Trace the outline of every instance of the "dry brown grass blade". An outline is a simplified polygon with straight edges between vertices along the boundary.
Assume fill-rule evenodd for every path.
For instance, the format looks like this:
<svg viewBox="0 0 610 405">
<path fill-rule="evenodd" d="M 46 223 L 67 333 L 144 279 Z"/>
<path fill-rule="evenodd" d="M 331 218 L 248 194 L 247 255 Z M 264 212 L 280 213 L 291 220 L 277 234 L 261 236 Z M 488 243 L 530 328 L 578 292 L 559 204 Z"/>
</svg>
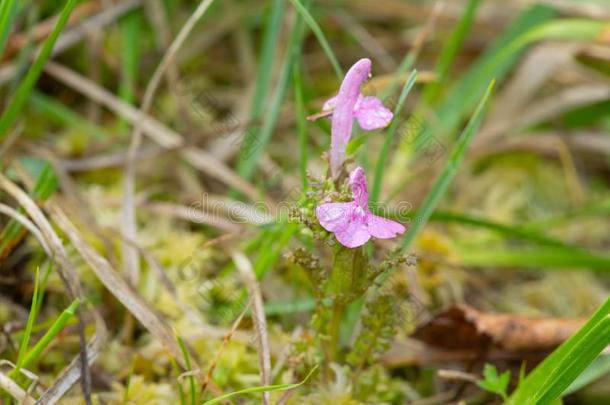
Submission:
<svg viewBox="0 0 610 405">
<path fill-rule="evenodd" d="M 94 250 L 81 236 L 67 216 L 56 204 L 50 203 L 48 207 L 54 220 L 67 236 L 79 253 L 86 261 L 102 283 L 134 316 L 169 352 L 182 367 L 186 367 L 179 347 L 171 330 L 147 304 L 112 267 L 108 261 Z"/>
<path fill-rule="evenodd" d="M 575 55 L 583 49 L 585 45 L 581 44 L 549 43 L 543 43 L 535 46 L 528 52 L 520 63 L 516 71 L 511 76 L 509 81 L 497 95 L 494 103 L 494 107 L 486 121 L 488 125 L 492 127 L 498 123 L 511 122 L 518 118 L 525 106 L 530 106 L 530 102 L 543 85 L 559 70 L 569 68 L 573 63 Z M 475 138 L 480 140 L 485 131 Z"/>
<path fill-rule="evenodd" d="M 105 106 L 117 115 L 134 124 L 140 117 L 137 109 L 119 99 L 114 95 L 81 75 L 59 64 L 52 62 L 47 62 L 44 69 L 48 74 L 86 96 Z M 192 165 L 206 174 L 242 192 L 254 201 L 259 200 L 259 193 L 253 185 L 245 181 L 226 165 L 204 150 L 194 147 L 185 147 L 182 151 L 183 157 Z M 178 148 L 186 146 L 182 136 L 150 116 L 145 116 L 142 121 L 142 131 L 155 142 L 166 149 Z"/>
<path fill-rule="evenodd" d="M 236 267 L 245 283 L 252 302 L 253 311 L 252 318 L 257 335 L 258 343 L 261 380 L 262 385 L 271 385 L 271 360 L 266 319 L 261 290 L 249 260 L 245 255 L 240 252 L 233 252 L 231 255 Z M 263 392 L 263 404 L 268 405 L 270 400 L 270 392 Z"/>
<path fill-rule="evenodd" d="M 58 273 L 64 284 L 71 299 L 79 298 L 83 300 L 79 278 L 74 265 L 71 261 L 60 239 L 47 219 L 44 214 L 33 200 L 21 189 L 2 174 L 0 172 L 0 187 L 6 190 L 25 210 L 36 225 L 37 225 L 52 251 L 54 260 L 59 264 L 58 268 Z M 81 375 L 81 381 L 86 403 L 90 404 L 91 379 L 89 368 L 84 362 L 80 371 Z M 77 312 L 79 327 L 80 351 L 80 355 L 83 359 L 87 357 L 87 351 L 84 334 L 84 325 L 82 309 L 78 308 Z"/>
<path fill-rule="evenodd" d="M 235 334 L 243 318 L 247 312 L 250 307 L 250 300 L 233 323 L 229 331 L 224 334 L 222 342 L 209 366 L 207 371 L 202 380 L 201 391 L 200 395 L 203 396 L 208 386 L 212 386 L 212 376 L 215 369 L 226 346 L 231 340 Z"/>
<path fill-rule="evenodd" d="M 17 400 L 19 404 L 28 405 L 34 405 L 37 401 L 29 395 L 16 383 L 10 378 L 4 374 L 5 373 L 0 372 L 0 388 L 5 391 L 15 399 Z"/>
<path fill-rule="evenodd" d="M 43 213 L 33 200 L 20 188 L 0 173 L 0 187 L 7 191 L 26 211 L 36 225 L 37 225 L 52 251 L 55 259 L 60 267 L 58 270 L 68 289 L 69 295 L 73 299 L 81 296 L 81 289 L 79 280 L 73 265 L 70 261 L 66 251 L 59 237 L 55 232 Z"/>
<path fill-rule="evenodd" d="M 16 210 L 0 202 L 0 213 L 4 214 L 10 217 L 18 222 L 22 225 L 38 240 L 46 254 L 50 257 L 53 257 L 53 254 L 45 239 L 43 235 L 33 222 L 23 215 Z"/>
<path fill-rule="evenodd" d="M 526 111 L 516 115 L 513 120 L 503 120 L 492 127 L 483 128 L 480 135 L 473 143 L 473 148 L 478 148 L 487 143 L 492 142 L 505 135 L 510 131 L 517 130 L 557 116 L 572 109 L 585 105 L 606 100 L 610 97 L 610 86 L 584 84 L 586 85 L 575 86 L 562 90 L 537 101 L 535 105 Z"/>
<path fill-rule="evenodd" d="M 78 356 L 70 362 L 55 381 L 52 386 L 47 389 L 40 397 L 37 403 L 41 404 L 50 405 L 57 403 L 76 382 L 78 381 L 81 367 L 81 358 Z M 102 317 L 97 310 L 92 309 L 92 313 L 95 321 L 96 328 L 96 332 L 90 341 L 87 346 L 87 359 L 88 367 L 91 367 L 97 357 L 102 350 L 107 340 L 107 329 Z"/>
<path fill-rule="evenodd" d="M 238 224 L 219 216 L 217 211 L 209 213 L 201 209 L 170 203 L 145 203 L 142 207 L 151 212 L 174 217 L 189 221 L 193 223 L 200 224 L 209 225 L 224 231 L 231 232 L 239 232 L 243 229 Z"/>
<path fill-rule="evenodd" d="M 137 228 L 135 212 L 135 161 L 136 153 L 142 142 L 142 131 L 143 119 L 147 115 L 163 76 L 174 59 L 176 54 L 196 24 L 206 12 L 214 0 L 203 0 L 184 25 L 170 46 L 155 70 L 146 88 L 131 137 L 124 174 L 121 230 L 126 238 L 132 240 L 137 240 Z M 128 244 L 122 243 L 123 261 L 124 266 L 130 280 L 134 286 L 138 285 L 140 265 L 138 252 Z"/>
</svg>

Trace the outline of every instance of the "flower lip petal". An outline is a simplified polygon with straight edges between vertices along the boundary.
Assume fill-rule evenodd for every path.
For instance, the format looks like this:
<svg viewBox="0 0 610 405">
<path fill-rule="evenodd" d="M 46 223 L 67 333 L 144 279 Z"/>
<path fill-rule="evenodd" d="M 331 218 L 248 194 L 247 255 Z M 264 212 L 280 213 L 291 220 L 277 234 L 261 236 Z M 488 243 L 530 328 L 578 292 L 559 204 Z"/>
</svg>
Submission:
<svg viewBox="0 0 610 405">
<path fill-rule="evenodd" d="M 380 239 L 385 239 L 392 238 L 400 234 L 404 233 L 405 227 L 401 224 L 395 221 L 384 218 L 370 213 L 367 219 L 367 228 L 369 233 L 374 237 Z"/>
<path fill-rule="evenodd" d="M 383 105 L 382 101 L 378 98 L 373 96 L 369 96 L 365 97 L 361 97 L 355 108 L 355 116 L 357 119 L 361 128 L 365 130 L 373 130 L 383 128 L 389 124 L 393 117 L 393 113 Z"/>
</svg>

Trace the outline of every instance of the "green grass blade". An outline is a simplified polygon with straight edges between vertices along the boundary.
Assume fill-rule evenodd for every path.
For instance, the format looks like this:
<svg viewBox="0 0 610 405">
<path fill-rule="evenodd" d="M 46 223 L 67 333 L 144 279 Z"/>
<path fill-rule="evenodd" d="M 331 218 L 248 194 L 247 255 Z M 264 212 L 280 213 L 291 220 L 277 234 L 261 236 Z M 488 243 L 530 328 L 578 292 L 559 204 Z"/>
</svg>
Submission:
<svg viewBox="0 0 610 405">
<path fill-rule="evenodd" d="M 80 300 L 78 298 L 71 302 L 69 307 L 65 309 L 55 321 L 47 332 L 43 336 L 24 357 L 21 366 L 24 368 L 29 368 L 35 361 L 39 359 L 42 352 L 63 329 L 68 322 L 74 315 L 80 304 Z M 9 377 L 13 378 L 18 374 L 16 369 L 14 369 L 9 373 Z"/>
<path fill-rule="evenodd" d="M 285 6 L 285 0 L 274 0 L 271 6 L 271 10 L 266 23 L 259 65 L 255 85 L 254 94 L 250 116 L 251 121 L 253 122 L 259 119 L 266 103 L 271 86 L 271 78 L 273 71 L 273 63 L 280 36 Z"/>
<path fill-rule="evenodd" d="M 486 247 L 475 249 L 460 249 L 460 261 L 463 265 L 477 267 L 519 267 L 539 269 L 543 268 L 566 269 L 583 268 L 608 273 L 610 266 L 610 256 L 595 255 L 591 253 L 578 249 L 562 247 L 543 247 L 506 250 L 489 248 L 487 245 Z"/>
<path fill-rule="evenodd" d="M 17 2 L 14 0 L 3 0 L 0 4 L 0 56 L 2 56 L 5 48 L 9 33 L 11 29 L 13 20 L 17 9 Z"/>
<path fill-rule="evenodd" d="M 32 331 L 33 326 L 37 317 L 36 309 L 38 306 L 40 278 L 39 279 L 40 273 L 38 266 L 35 275 L 35 282 L 30 312 L 26 325 L 25 330 L 20 343 L 18 355 L 15 368 L 17 371 L 21 369 L 29 343 L 29 341 Z"/>
<path fill-rule="evenodd" d="M 301 16 L 305 21 L 318 40 L 331 64 L 339 80 L 342 80 L 344 74 L 336 56 L 325 37 L 322 30 L 308 10 L 299 0 L 290 0 L 290 1 Z"/>
<path fill-rule="evenodd" d="M 610 372 L 610 355 L 602 355 L 597 358 L 590 364 L 588 368 L 583 371 L 570 385 L 563 393 L 562 395 L 568 395 L 579 390 L 585 386 L 597 380 Z"/>
<path fill-rule="evenodd" d="M 40 53 L 22 81 L 17 88 L 14 95 L 11 97 L 10 102 L 0 117 L 0 140 L 4 139 L 8 134 L 10 128 L 16 120 L 41 73 L 44 65 L 48 59 L 55 44 L 61 32 L 65 26 L 71 13 L 75 7 L 79 0 L 68 0 L 65 5 L 50 35 L 45 41 Z"/>
<path fill-rule="evenodd" d="M 29 101 L 30 105 L 36 110 L 49 119 L 60 124 L 68 125 L 83 132 L 83 133 L 96 139 L 104 139 L 110 135 L 105 129 L 93 123 L 55 99 L 35 90 L 33 90 L 30 96 Z"/>
<path fill-rule="evenodd" d="M 263 386 L 255 387 L 244 389 L 223 395 L 221 396 L 205 402 L 201 405 L 212 405 L 223 401 L 229 398 L 239 395 L 253 393 L 268 392 L 285 391 L 297 388 L 301 386 L 307 382 L 311 376 L 316 370 L 318 367 L 316 364 L 308 374 L 301 382 L 292 384 L 282 384 Z"/>
<path fill-rule="evenodd" d="M 541 233 L 531 229 L 494 222 L 489 220 L 460 213 L 456 213 L 443 211 L 436 211 L 429 220 L 433 221 L 447 223 L 454 223 L 488 229 L 509 238 L 534 242 L 541 245 L 567 247 L 567 244 L 559 240 L 547 236 Z"/>
<path fill-rule="evenodd" d="M 297 60 L 301 50 L 301 45 L 303 37 L 303 26 L 301 18 L 297 18 L 290 35 L 287 48 L 279 78 L 271 103 L 269 110 L 265 115 L 262 126 L 259 131 L 253 130 L 246 132 L 242 145 L 238 165 L 238 172 L 244 179 L 250 179 L 253 175 L 258 161 L 267 143 L 271 137 L 291 79 L 295 60 Z"/>
<path fill-rule="evenodd" d="M 136 96 L 136 89 L 139 71 L 140 51 L 141 25 L 141 19 L 138 10 L 130 12 L 120 22 L 121 39 L 120 46 L 121 76 L 119 86 L 119 95 L 121 99 L 130 104 L 134 103 Z"/>
<path fill-rule="evenodd" d="M 430 104 L 437 97 L 441 90 L 446 84 L 449 70 L 458 54 L 470 29 L 473 24 L 475 15 L 482 0 L 469 0 L 469 1 L 462 15 L 455 28 L 445 43 L 441 51 L 435 68 L 436 80 L 432 82 L 424 88 L 422 96 L 425 103 Z"/>
<path fill-rule="evenodd" d="M 303 191 L 307 188 L 308 184 L 307 173 L 308 149 L 307 145 L 306 118 L 307 113 L 305 107 L 305 103 L 303 89 L 303 84 L 300 66 L 295 66 L 293 76 L 295 91 L 295 107 L 297 130 L 299 141 L 299 172 Z"/>
<path fill-rule="evenodd" d="M 483 118 L 489 98 L 490 98 L 495 83 L 493 80 L 489 85 L 484 95 L 476 109 L 468 124 L 459 138 L 440 176 L 436 181 L 417 212 L 417 218 L 411 225 L 403 238 L 400 249 L 404 251 L 409 248 L 415 237 L 427 222 L 440 200 L 444 195 L 460 164 L 470 142 L 478 130 Z"/>
<path fill-rule="evenodd" d="M 180 336 L 176 335 L 176 338 L 180 347 L 185 364 L 188 369 L 187 371 L 192 371 L 192 367 L 188 350 L 183 340 Z M 193 375 L 188 376 L 189 384 L 190 404 L 195 405 L 197 402 L 197 398 L 195 378 Z"/>
<path fill-rule="evenodd" d="M 563 19 L 535 25 L 514 38 L 503 47 L 494 51 L 481 59 L 464 77 L 453 89 L 436 111 L 436 116 L 441 117 L 438 124 L 435 128 L 443 137 L 453 133 L 467 112 L 471 110 L 484 90 L 486 81 L 495 78 L 503 77 L 524 49 L 530 44 L 543 40 L 572 40 L 593 41 L 599 37 L 609 26 L 607 22 L 582 19 Z M 422 135 L 418 137 L 418 145 L 427 142 L 432 135 L 432 131 L 427 127 Z"/>
<path fill-rule="evenodd" d="M 546 404 L 556 400 L 589 365 L 610 342 L 610 299 L 608 299 L 595 313 L 580 330 L 552 353 L 527 376 L 509 398 L 508 405 Z"/>
<path fill-rule="evenodd" d="M 401 91 L 398 102 L 393 112 L 394 116 L 393 120 L 386 134 L 383 146 L 377 162 L 375 168 L 373 186 L 369 201 L 374 205 L 378 200 L 388 157 L 391 145 L 399 123 L 399 115 L 404 105 L 406 99 L 417 79 L 417 71 L 413 70 Z"/>
</svg>

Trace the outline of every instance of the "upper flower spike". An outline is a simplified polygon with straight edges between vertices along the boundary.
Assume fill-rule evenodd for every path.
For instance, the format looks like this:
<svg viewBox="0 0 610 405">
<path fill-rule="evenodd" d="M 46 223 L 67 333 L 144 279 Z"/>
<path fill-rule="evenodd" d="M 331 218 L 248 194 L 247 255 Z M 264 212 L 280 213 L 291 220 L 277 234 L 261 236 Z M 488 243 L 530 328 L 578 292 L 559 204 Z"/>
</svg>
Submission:
<svg viewBox="0 0 610 405">
<path fill-rule="evenodd" d="M 385 127 L 391 120 L 393 116 L 392 112 L 384 107 L 380 99 L 372 96 L 363 96 L 360 91 L 362 83 L 370 76 L 371 68 L 371 61 L 367 57 L 356 62 L 348 71 L 342 83 L 337 96 L 330 99 L 323 105 L 323 110 L 332 110 L 331 143 L 330 163 L 332 176 L 337 178 L 345 158 L 345 149 L 352 133 L 352 128 L 354 117 L 358 120 L 361 128 L 365 130 L 372 130 Z"/>
<path fill-rule="evenodd" d="M 322 226 L 327 230 L 334 233 L 338 241 L 343 245 L 349 248 L 353 248 L 363 245 L 372 237 L 383 239 L 391 238 L 403 233 L 405 230 L 404 226 L 397 222 L 377 216 L 370 212 L 368 205 L 368 192 L 366 179 L 364 171 L 361 167 L 357 167 L 350 175 L 349 182 L 352 192 L 353 201 L 347 202 L 324 203 L 316 206 L 316 215 Z"/>
</svg>

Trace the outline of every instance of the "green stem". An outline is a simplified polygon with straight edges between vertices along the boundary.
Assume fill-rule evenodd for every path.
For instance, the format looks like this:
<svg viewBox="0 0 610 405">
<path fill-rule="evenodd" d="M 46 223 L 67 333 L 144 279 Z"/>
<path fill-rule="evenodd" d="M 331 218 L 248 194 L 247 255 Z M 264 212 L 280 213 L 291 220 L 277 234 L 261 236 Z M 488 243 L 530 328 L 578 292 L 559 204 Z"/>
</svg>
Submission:
<svg viewBox="0 0 610 405">
<path fill-rule="evenodd" d="M 337 358 L 340 330 L 341 321 L 344 313 L 345 306 L 341 304 L 335 303 L 333 307 L 331 319 L 329 327 L 329 333 L 330 337 L 329 342 L 329 352 L 330 356 L 328 359 L 329 364 L 335 361 Z"/>
</svg>

